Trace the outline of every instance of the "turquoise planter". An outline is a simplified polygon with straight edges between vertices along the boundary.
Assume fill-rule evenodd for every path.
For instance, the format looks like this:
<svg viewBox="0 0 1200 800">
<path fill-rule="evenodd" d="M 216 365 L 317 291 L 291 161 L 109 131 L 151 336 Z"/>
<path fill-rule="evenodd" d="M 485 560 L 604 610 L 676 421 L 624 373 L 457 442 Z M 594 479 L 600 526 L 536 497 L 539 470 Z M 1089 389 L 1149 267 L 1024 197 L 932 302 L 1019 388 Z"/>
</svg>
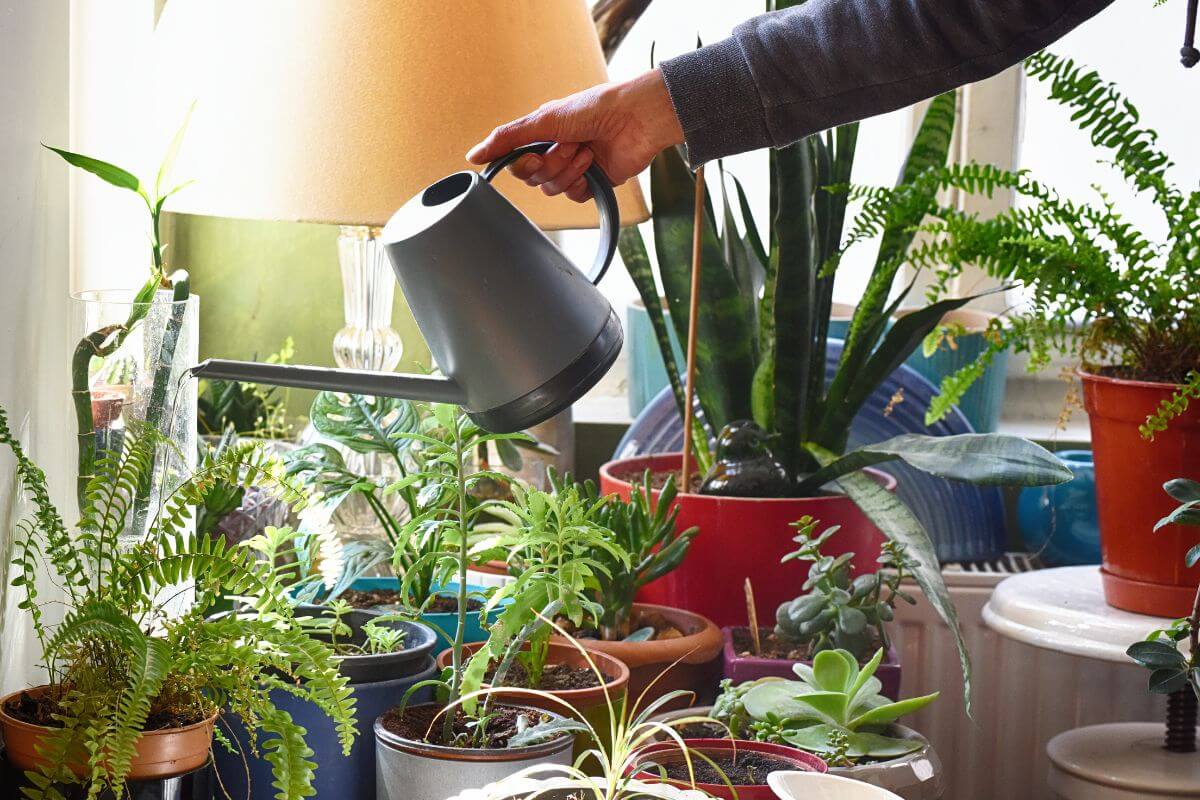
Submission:
<svg viewBox="0 0 1200 800">
<path fill-rule="evenodd" d="M 955 348 L 951 349 L 945 342 L 927 359 L 919 348 L 904 362 L 931 382 L 935 387 L 939 387 L 942 379 L 975 361 L 989 346 L 982 332 L 993 315 L 971 310 L 959 310 L 946 315 L 942 322 L 963 324 L 968 332 L 955 338 Z M 958 402 L 959 408 L 977 433 L 996 432 L 1003 406 L 1010 353 L 1005 351 L 996 355 L 981 377 L 975 381 Z"/>
<path fill-rule="evenodd" d="M 1019 525 L 1026 548 L 1037 555 L 1049 566 L 1093 565 L 1102 563 L 1096 497 L 1095 466 L 1091 450 L 1065 450 L 1054 454 L 1074 474 L 1074 479 L 1056 486 L 1024 488 L 1020 493 L 1017 508 Z"/>
<path fill-rule="evenodd" d="M 636 418 L 645 407 L 668 383 L 667 373 L 648 313 L 640 300 L 636 300 L 626 306 L 626 343 L 628 379 L 628 403 L 630 416 Z M 664 314 L 667 320 L 674 357 L 681 371 L 685 363 L 685 357 L 667 313 L 664 309 Z"/>
<path fill-rule="evenodd" d="M 457 628 L 457 613 L 442 612 L 421 614 L 420 621 L 431 627 L 437 635 L 438 642 L 433 651 L 435 654 L 451 646 L 451 640 L 455 635 Z M 399 590 L 399 580 L 394 577 L 373 577 L 357 579 L 350 588 L 365 591 L 391 589 Z M 468 643 L 483 641 L 488 638 L 487 632 L 481 624 L 479 612 L 467 614 L 464 642 Z M 479 595 L 489 590 L 485 587 L 468 585 L 468 591 Z M 457 584 L 448 584 L 442 592 L 449 595 L 457 592 Z M 494 622 L 501 609 L 496 609 L 488 614 L 488 624 Z"/>
</svg>

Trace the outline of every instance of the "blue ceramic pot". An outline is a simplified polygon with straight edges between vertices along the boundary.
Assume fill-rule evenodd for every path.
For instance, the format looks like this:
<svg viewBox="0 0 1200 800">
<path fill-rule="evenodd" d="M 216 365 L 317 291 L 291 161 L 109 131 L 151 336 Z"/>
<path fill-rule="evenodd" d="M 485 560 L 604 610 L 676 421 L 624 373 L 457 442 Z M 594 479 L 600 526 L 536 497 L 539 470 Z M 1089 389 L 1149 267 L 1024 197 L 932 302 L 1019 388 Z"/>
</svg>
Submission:
<svg viewBox="0 0 1200 800">
<path fill-rule="evenodd" d="M 1025 488 L 1020 494 L 1018 501 L 1019 526 L 1027 549 L 1051 566 L 1088 565 L 1101 563 L 1095 487 L 1095 473 L 1092 452 L 1087 450 L 1065 450 L 1055 454 L 1075 476 L 1071 481 L 1055 486 Z"/>
<path fill-rule="evenodd" d="M 387 657 L 357 656 L 346 658 L 341 671 L 352 680 L 350 686 L 355 704 L 356 738 L 349 756 L 343 754 L 334 723 L 315 705 L 279 689 L 271 693 L 272 703 L 305 729 L 305 743 L 314 751 L 310 758 L 316 765 L 313 786 L 317 798 L 357 798 L 374 796 L 376 755 L 373 728 L 376 718 L 402 701 L 408 689 L 419 682 L 433 678 L 437 672 L 433 656 L 436 637 L 428 627 L 417 623 L 400 622 L 407 630 L 405 650 L 400 653 L 411 657 L 398 661 L 391 659 L 389 669 L 381 670 L 369 662 Z M 232 753 L 219 744 L 213 744 L 214 764 L 220 780 L 216 797 L 248 798 L 252 800 L 274 800 L 278 790 L 273 784 L 271 764 L 262 756 L 267 735 L 258 731 L 259 757 L 251 752 L 248 732 L 238 716 L 226 713 L 217 724 L 235 746 Z M 423 687 L 409 699 L 413 704 L 431 700 L 431 687 Z M 372 675 L 388 677 L 382 680 L 355 680 Z"/>
<path fill-rule="evenodd" d="M 636 418 L 642 410 L 668 383 L 667 374 L 650 318 L 641 300 L 634 300 L 626 306 L 626 336 L 625 345 L 627 356 L 628 383 L 627 392 L 630 416 Z M 675 360 L 681 369 L 685 363 L 685 357 L 670 319 L 669 313 L 664 309 Z"/>
<path fill-rule="evenodd" d="M 935 387 L 939 387 L 943 379 L 975 361 L 989 346 L 982 332 L 994 315 L 968 309 L 948 313 L 942 320 L 947 323 L 960 323 L 967 329 L 967 333 L 955 337 L 953 349 L 944 343 L 927 358 L 919 348 L 904 362 L 931 382 Z M 975 381 L 958 402 L 958 406 L 977 433 L 994 432 L 998 429 L 1004 398 L 1009 359 L 1009 350 L 995 355 L 981 377 Z"/>
<path fill-rule="evenodd" d="M 457 614 L 452 612 L 422 614 L 420 620 L 431 628 L 437 636 L 437 643 L 434 649 L 435 654 L 449 647 L 457 629 Z M 399 589 L 399 580 L 394 577 L 372 577 L 359 579 L 353 582 L 350 588 L 363 591 Z M 487 640 L 488 635 L 481 624 L 479 612 L 467 614 L 464 642 L 469 643 Z M 488 591 L 487 587 L 468 585 L 468 591 L 478 596 Z M 453 583 L 446 586 L 442 594 L 452 595 L 457 592 L 457 584 Z M 500 612 L 499 607 L 488 614 L 488 623 L 493 623 Z M 382 611 L 387 611 L 386 607 L 378 607 Z"/>
</svg>

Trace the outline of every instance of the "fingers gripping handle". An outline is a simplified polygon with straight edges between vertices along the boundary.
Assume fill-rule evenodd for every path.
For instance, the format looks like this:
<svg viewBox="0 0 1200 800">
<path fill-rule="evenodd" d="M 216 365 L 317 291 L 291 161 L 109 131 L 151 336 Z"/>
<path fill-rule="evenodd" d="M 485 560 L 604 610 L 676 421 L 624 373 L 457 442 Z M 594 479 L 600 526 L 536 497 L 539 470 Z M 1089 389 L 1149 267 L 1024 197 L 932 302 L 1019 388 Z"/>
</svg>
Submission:
<svg viewBox="0 0 1200 800">
<path fill-rule="evenodd" d="M 611 264 L 617 248 L 619 224 L 619 209 L 612 184 L 601 168 L 593 161 L 584 175 L 591 190 L 599 211 L 601 241 L 589 278 L 593 284 L 598 284 Z M 490 163 L 481 173 L 482 178 L 490 182 L 502 169 L 525 155 L 533 153 L 543 155 L 553 146 L 553 142 L 538 142 L 517 148 L 508 154 Z"/>
</svg>

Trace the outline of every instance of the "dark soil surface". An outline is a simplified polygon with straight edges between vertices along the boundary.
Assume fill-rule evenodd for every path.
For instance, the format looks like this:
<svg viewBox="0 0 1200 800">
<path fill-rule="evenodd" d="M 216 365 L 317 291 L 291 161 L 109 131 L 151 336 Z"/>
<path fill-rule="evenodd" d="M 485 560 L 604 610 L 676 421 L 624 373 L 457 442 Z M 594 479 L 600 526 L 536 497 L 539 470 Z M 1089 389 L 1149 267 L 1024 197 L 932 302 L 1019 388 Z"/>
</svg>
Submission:
<svg viewBox="0 0 1200 800">
<path fill-rule="evenodd" d="M 652 490 L 661 490 L 669 477 L 674 476 L 677 488 L 681 483 L 681 470 L 669 470 L 651 473 L 650 482 Z M 615 478 L 634 484 L 640 484 L 644 476 L 644 471 L 634 470 L 632 471 L 614 473 Z M 690 489 L 690 493 L 697 493 L 703 482 L 703 475 L 693 472 Z"/>
<path fill-rule="evenodd" d="M 523 665 L 518 661 L 514 661 L 505 677 L 504 685 L 511 688 L 529 688 L 546 691 L 552 691 L 593 688 L 602 686 L 596 674 L 590 667 L 574 667 L 564 664 L 547 664 L 543 669 L 539 685 L 535 687 L 529 686 L 529 677 Z M 493 670 L 488 669 L 487 678 L 492 678 Z M 612 677 L 605 675 L 605 682 L 610 681 Z"/>
<path fill-rule="evenodd" d="M 630 625 L 630 633 L 645 627 L 653 627 L 655 632 L 650 641 L 662 641 L 679 638 L 698 632 L 694 630 L 682 631 L 674 625 L 662 614 L 655 612 L 650 612 L 636 616 Z M 602 639 L 600 632 L 594 629 L 575 630 L 569 621 L 562 619 L 556 621 L 567 631 L 577 638 L 584 639 Z"/>
<path fill-rule="evenodd" d="M 362 590 L 349 589 L 341 594 L 340 599 L 344 600 L 352 607 L 356 609 L 368 609 L 385 605 L 395 605 L 401 603 L 402 598 L 398 590 L 386 589 Z M 456 596 L 437 595 L 427 609 L 427 613 L 453 613 L 457 611 L 458 603 Z M 478 612 L 482 607 L 482 601 L 473 598 L 468 600 L 468 610 Z"/>
<path fill-rule="evenodd" d="M 753 656 L 771 659 L 800 660 L 811 660 L 810 645 L 805 644 L 798 645 L 776 636 L 772 628 L 760 628 L 760 639 L 761 651 L 755 654 L 750 629 L 746 627 L 737 627 L 731 632 L 735 651 L 740 656 Z"/>
<path fill-rule="evenodd" d="M 44 727 L 59 728 L 63 725 L 54 717 L 63 712 L 56 698 L 48 694 L 36 696 L 24 692 L 5 703 L 4 711 L 10 716 L 24 722 Z M 194 714 L 184 714 L 169 710 L 152 710 L 142 730 L 149 731 L 164 730 L 185 727 L 202 721 L 207 717 Z"/>
<path fill-rule="evenodd" d="M 439 714 L 442 709 L 438 706 L 409 707 L 402 716 L 394 709 L 390 710 L 382 717 L 382 724 L 389 731 L 407 739 L 440 745 L 454 744 L 442 740 L 443 719 Z M 528 718 L 534 712 L 500 705 L 492 707 L 493 716 L 487 723 L 487 739 L 484 749 L 502 749 L 506 747 L 510 738 L 518 732 L 518 716 L 524 715 Z M 475 735 L 474 721 L 459 708 L 454 719 L 454 736 L 469 739 Z M 535 724 L 549 719 L 549 715 L 539 715 L 539 719 L 529 721 Z"/>
<path fill-rule="evenodd" d="M 720 739 L 729 738 L 729 731 L 724 727 L 718 724 L 712 723 L 692 723 L 674 728 L 683 739 Z"/>
<path fill-rule="evenodd" d="M 724 775 L 724 779 L 711 764 L 697 757 L 692 757 L 692 769 L 696 783 L 702 783 L 723 785 L 726 778 L 735 786 L 765 785 L 769 772 L 798 769 L 793 763 L 777 757 L 755 752 L 741 752 L 736 755 L 736 761 L 732 754 L 705 752 Z M 661 765 L 668 778 L 685 783 L 690 783 L 687 765 L 683 760 Z M 648 771 L 658 773 L 659 767 L 650 767 Z"/>
</svg>

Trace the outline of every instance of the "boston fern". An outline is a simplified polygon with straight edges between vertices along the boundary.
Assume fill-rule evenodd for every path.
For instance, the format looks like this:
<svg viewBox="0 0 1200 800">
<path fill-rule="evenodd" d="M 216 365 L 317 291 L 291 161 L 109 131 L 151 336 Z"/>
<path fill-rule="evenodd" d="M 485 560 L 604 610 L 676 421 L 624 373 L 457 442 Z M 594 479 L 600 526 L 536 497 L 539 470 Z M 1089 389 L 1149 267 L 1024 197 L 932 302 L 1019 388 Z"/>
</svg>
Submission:
<svg viewBox="0 0 1200 800">
<path fill-rule="evenodd" d="M 195 535 L 188 530 L 189 517 L 215 486 L 227 483 L 261 487 L 293 506 L 303 505 L 304 497 L 282 477 L 282 465 L 252 444 L 228 448 L 175 489 L 153 516 L 149 536 L 130 548 L 117 545 L 140 486 L 153 474 L 158 439 L 154 430 L 128 432 L 125 447 L 101 457 L 86 488 L 81 519 L 76 529 L 67 528 L 49 496 L 43 472 L 29 460 L 9 429 L 6 413 L 0 408 L 0 441 L 15 456 L 18 481 L 34 510 L 17 530 L 14 585 L 25 590 L 20 607 L 30 614 L 50 681 L 49 691 L 60 726 L 47 729 L 42 751 L 46 767 L 28 774 L 30 799 L 61 798 L 61 785 L 85 782 L 89 799 L 109 790 L 120 797 L 140 735 L 156 719 L 199 722 L 221 711 L 235 713 L 266 737 L 258 744 L 273 767 L 278 797 L 289 800 L 310 795 L 314 765 L 301 728 L 271 702 L 270 693 L 277 689 L 310 700 L 332 718 L 347 753 L 354 735 L 354 703 L 331 648 L 311 638 L 295 621 L 287 591 L 291 570 L 259 559 L 252 546 L 228 546 L 219 538 Z M 42 600 L 37 589 L 40 574 L 47 568 L 66 596 L 63 621 L 52 625 L 45 610 L 58 601 Z M 253 613 L 210 616 L 218 598 L 227 594 L 243 597 Z M 184 602 L 188 590 L 194 591 L 194 602 Z"/>
<path fill-rule="evenodd" d="M 975 164 L 930 170 L 911 186 L 872 191 L 862 218 L 862 233 L 912 226 L 906 210 L 923 205 L 929 190 L 952 189 L 989 195 L 997 191 L 1013 191 L 1028 202 L 988 220 L 945 207 L 929 209 L 932 217 L 919 228 L 930 236 L 909 254 L 913 266 L 937 274 L 933 292 L 939 292 L 970 263 L 996 277 L 1024 284 L 1029 305 L 993 332 L 993 346 L 980 359 L 1008 346 L 1030 353 L 1032 368 L 1044 366 L 1056 352 L 1078 358 L 1086 370 L 1130 379 L 1177 383 L 1182 388 L 1143 427 L 1142 434 L 1150 438 L 1200 394 L 1200 234 L 1200 189 L 1177 186 L 1170 179 L 1173 163 L 1158 147 L 1156 132 L 1142 125 L 1136 107 L 1111 83 L 1069 59 L 1042 52 L 1025 61 L 1028 74 L 1049 85 L 1050 97 L 1066 108 L 1076 124 L 1137 193 L 1151 201 L 1161 214 L 1165 235 L 1159 240 L 1133 226 L 1102 191 L 1092 204 L 1066 199 L 1028 173 Z M 943 414 L 980 371 L 972 365 L 945 380 L 933 416 Z"/>
</svg>

